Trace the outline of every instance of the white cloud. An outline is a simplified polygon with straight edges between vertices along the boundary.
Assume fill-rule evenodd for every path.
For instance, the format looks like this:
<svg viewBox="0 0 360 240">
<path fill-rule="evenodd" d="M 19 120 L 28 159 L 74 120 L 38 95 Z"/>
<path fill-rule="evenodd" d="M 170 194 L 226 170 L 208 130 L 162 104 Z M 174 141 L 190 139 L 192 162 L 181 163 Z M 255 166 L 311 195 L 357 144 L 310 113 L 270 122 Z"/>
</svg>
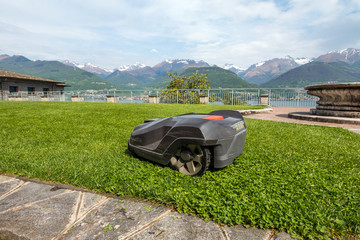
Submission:
<svg viewBox="0 0 360 240">
<path fill-rule="evenodd" d="M 166 0 L 127 0 L 87 1 L 73 0 L 69 1 L 21 0 L 10 1 L 0 0 L 0 35 L 1 43 L 0 48 L 5 54 L 14 52 L 33 58 L 52 58 L 57 59 L 66 58 L 80 62 L 84 59 L 104 67 L 112 68 L 119 65 L 143 62 L 153 66 L 162 57 L 177 58 L 186 57 L 208 61 L 220 65 L 224 63 L 234 63 L 245 67 L 253 63 L 276 57 L 281 57 L 286 55 L 314 57 L 325 52 L 350 47 L 359 48 L 360 4 L 358 0 L 341 1 L 303 0 L 276 1 L 214 0 L 205 1 L 195 0 L 170 1 Z"/>
</svg>

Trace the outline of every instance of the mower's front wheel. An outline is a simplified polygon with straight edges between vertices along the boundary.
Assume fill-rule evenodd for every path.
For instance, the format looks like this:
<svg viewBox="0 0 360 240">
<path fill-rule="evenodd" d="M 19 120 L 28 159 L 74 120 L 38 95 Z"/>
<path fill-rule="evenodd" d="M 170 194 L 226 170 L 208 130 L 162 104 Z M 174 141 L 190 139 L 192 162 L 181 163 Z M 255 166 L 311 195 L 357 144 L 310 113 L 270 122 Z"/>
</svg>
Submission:
<svg viewBox="0 0 360 240">
<path fill-rule="evenodd" d="M 173 169 L 177 170 L 181 173 L 192 176 L 199 176 L 203 175 L 210 166 L 211 158 L 211 153 L 209 149 L 199 145 L 191 144 L 187 144 L 182 146 L 176 151 L 175 155 L 171 157 L 170 161 L 170 165 Z"/>
</svg>

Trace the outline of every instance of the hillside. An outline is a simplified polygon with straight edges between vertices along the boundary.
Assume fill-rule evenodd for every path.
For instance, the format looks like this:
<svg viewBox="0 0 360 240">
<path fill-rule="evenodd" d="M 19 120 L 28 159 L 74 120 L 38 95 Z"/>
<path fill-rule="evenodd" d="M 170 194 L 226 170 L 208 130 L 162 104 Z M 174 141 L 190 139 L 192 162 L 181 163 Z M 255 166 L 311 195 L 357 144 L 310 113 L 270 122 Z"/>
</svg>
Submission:
<svg viewBox="0 0 360 240">
<path fill-rule="evenodd" d="M 355 67 L 360 69 L 360 61 L 355 62 L 353 65 L 352 63 L 352 67 Z"/>
<path fill-rule="evenodd" d="M 302 88 L 309 85 L 320 84 L 333 83 L 356 82 L 360 82 L 360 68 L 357 67 L 356 62 L 354 65 L 350 65 L 344 62 L 333 62 L 329 63 L 319 62 L 312 62 L 299 67 L 298 67 L 287 72 L 272 80 L 261 85 L 261 87 L 273 88 L 277 88 L 298 87 Z"/>
<path fill-rule="evenodd" d="M 143 88 L 146 83 L 148 83 L 153 82 L 155 78 L 156 80 L 157 75 L 151 67 L 146 66 L 135 70 L 117 70 L 105 78 L 108 81 L 115 84 L 116 85 L 126 89 L 136 89 Z"/>
<path fill-rule="evenodd" d="M 136 87 L 143 84 L 140 80 L 126 71 L 118 71 L 118 70 L 106 77 L 106 80 L 114 84 L 123 88 L 129 89 L 133 87 Z"/>
<path fill-rule="evenodd" d="M 188 76 L 193 75 L 196 71 L 200 74 L 208 74 L 207 79 L 210 80 L 210 84 L 212 88 L 257 88 L 258 86 L 247 82 L 239 77 L 231 71 L 218 67 L 202 67 L 198 68 L 187 68 L 181 71 L 177 71 L 180 76 Z M 170 78 L 166 75 L 162 75 L 152 83 L 146 86 L 149 87 L 164 88 L 170 83 Z"/>
<path fill-rule="evenodd" d="M 113 84 L 93 74 L 78 68 L 69 66 L 66 65 L 57 61 L 32 61 L 22 56 L 7 56 L 3 55 L 0 59 L 0 68 L 5 70 L 50 79 L 60 81 L 62 81 L 71 86 L 65 89 L 68 90 L 105 89 L 115 88 Z"/>
</svg>

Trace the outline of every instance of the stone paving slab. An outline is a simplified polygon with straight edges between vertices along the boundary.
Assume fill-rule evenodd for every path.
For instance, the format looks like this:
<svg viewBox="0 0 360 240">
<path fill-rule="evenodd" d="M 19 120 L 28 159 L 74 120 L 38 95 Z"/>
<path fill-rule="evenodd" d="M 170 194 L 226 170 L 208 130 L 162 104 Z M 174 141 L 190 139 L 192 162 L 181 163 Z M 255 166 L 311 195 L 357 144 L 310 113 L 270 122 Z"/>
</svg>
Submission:
<svg viewBox="0 0 360 240">
<path fill-rule="evenodd" d="M 126 238 L 126 236 L 133 233 L 134 234 L 152 222 L 170 211 L 170 210 L 162 206 L 157 206 L 143 203 L 128 199 L 124 200 L 114 199 L 109 199 L 106 203 L 99 208 L 93 210 L 81 221 L 71 227 L 67 233 L 63 235 L 60 239 L 117 239 Z"/>
<path fill-rule="evenodd" d="M 105 201 L 108 199 L 104 196 L 99 195 L 91 193 L 84 192 L 80 192 L 81 195 L 79 201 L 79 205 L 76 218 L 77 219 L 84 215 L 88 214 L 88 212 L 93 210 L 93 208 L 95 208 L 99 206 Z"/>
<path fill-rule="evenodd" d="M 8 182 L 9 181 L 14 181 L 18 179 L 14 179 L 14 178 L 2 175 L 0 175 L 0 183 Z"/>
<path fill-rule="evenodd" d="M 181 240 L 194 239 L 201 240 L 220 239 L 227 240 L 222 230 L 219 226 L 212 222 L 206 222 L 196 217 L 185 214 L 181 214 L 174 212 L 172 212 L 166 216 L 156 223 L 149 228 L 134 236 L 129 239 L 135 240 L 152 239 L 174 239 Z"/>
<path fill-rule="evenodd" d="M 31 239 L 50 239 L 57 236 L 66 226 L 70 217 L 72 214 L 73 203 L 75 202 L 77 196 L 77 192 L 70 192 L 66 194 L 59 195 L 53 198 L 32 204 L 19 209 L 15 209 L 0 213 L 0 230 L 6 230 L 10 231 L 15 235 Z"/>
<path fill-rule="evenodd" d="M 0 175 L 0 197 L 11 190 L 23 181 L 16 179 L 7 177 Z"/>
<path fill-rule="evenodd" d="M 4 212 L 3 211 L 22 206 L 22 205 L 26 206 L 27 204 L 40 201 L 45 199 L 50 198 L 65 192 L 70 191 L 63 189 L 56 191 L 50 191 L 54 187 L 50 185 L 44 185 L 30 182 L 26 182 L 25 184 L 10 195 L 2 199 L 2 203 L 0 206 L 0 213 Z"/>
<path fill-rule="evenodd" d="M 297 240 L 293 238 L 292 239 L 291 235 L 288 235 L 290 234 L 283 232 L 279 232 L 281 233 L 276 233 L 272 236 L 270 240 Z"/>
<path fill-rule="evenodd" d="M 251 228 L 246 228 L 240 225 L 241 226 L 236 226 L 232 227 L 224 226 L 223 228 L 224 230 L 227 234 L 230 240 L 231 239 L 243 240 L 262 239 L 270 239 L 271 237 L 271 232 L 270 230 L 266 230 Z"/>
</svg>

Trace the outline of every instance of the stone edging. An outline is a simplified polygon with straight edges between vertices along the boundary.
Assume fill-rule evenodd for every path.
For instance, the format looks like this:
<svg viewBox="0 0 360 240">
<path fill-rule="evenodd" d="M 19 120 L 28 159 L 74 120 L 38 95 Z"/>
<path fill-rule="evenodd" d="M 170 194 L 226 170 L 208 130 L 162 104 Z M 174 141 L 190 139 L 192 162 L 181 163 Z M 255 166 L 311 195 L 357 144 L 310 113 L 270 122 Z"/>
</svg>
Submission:
<svg viewBox="0 0 360 240">
<path fill-rule="evenodd" d="M 273 109 L 268 107 L 268 108 L 261 109 L 257 109 L 241 110 L 236 110 L 239 112 L 244 115 L 251 114 L 263 113 L 272 112 L 273 110 Z"/>
<path fill-rule="evenodd" d="M 301 120 L 315 121 L 320 122 L 338 123 L 341 124 L 351 124 L 360 125 L 360 119 L 358 118 L 353 118 L 337 117 L 329 116 L 311 115 L 310 113 L 294 112 L 293 113 L 289 113 L 288 116 L 290 118 Z"/>
</svg>

